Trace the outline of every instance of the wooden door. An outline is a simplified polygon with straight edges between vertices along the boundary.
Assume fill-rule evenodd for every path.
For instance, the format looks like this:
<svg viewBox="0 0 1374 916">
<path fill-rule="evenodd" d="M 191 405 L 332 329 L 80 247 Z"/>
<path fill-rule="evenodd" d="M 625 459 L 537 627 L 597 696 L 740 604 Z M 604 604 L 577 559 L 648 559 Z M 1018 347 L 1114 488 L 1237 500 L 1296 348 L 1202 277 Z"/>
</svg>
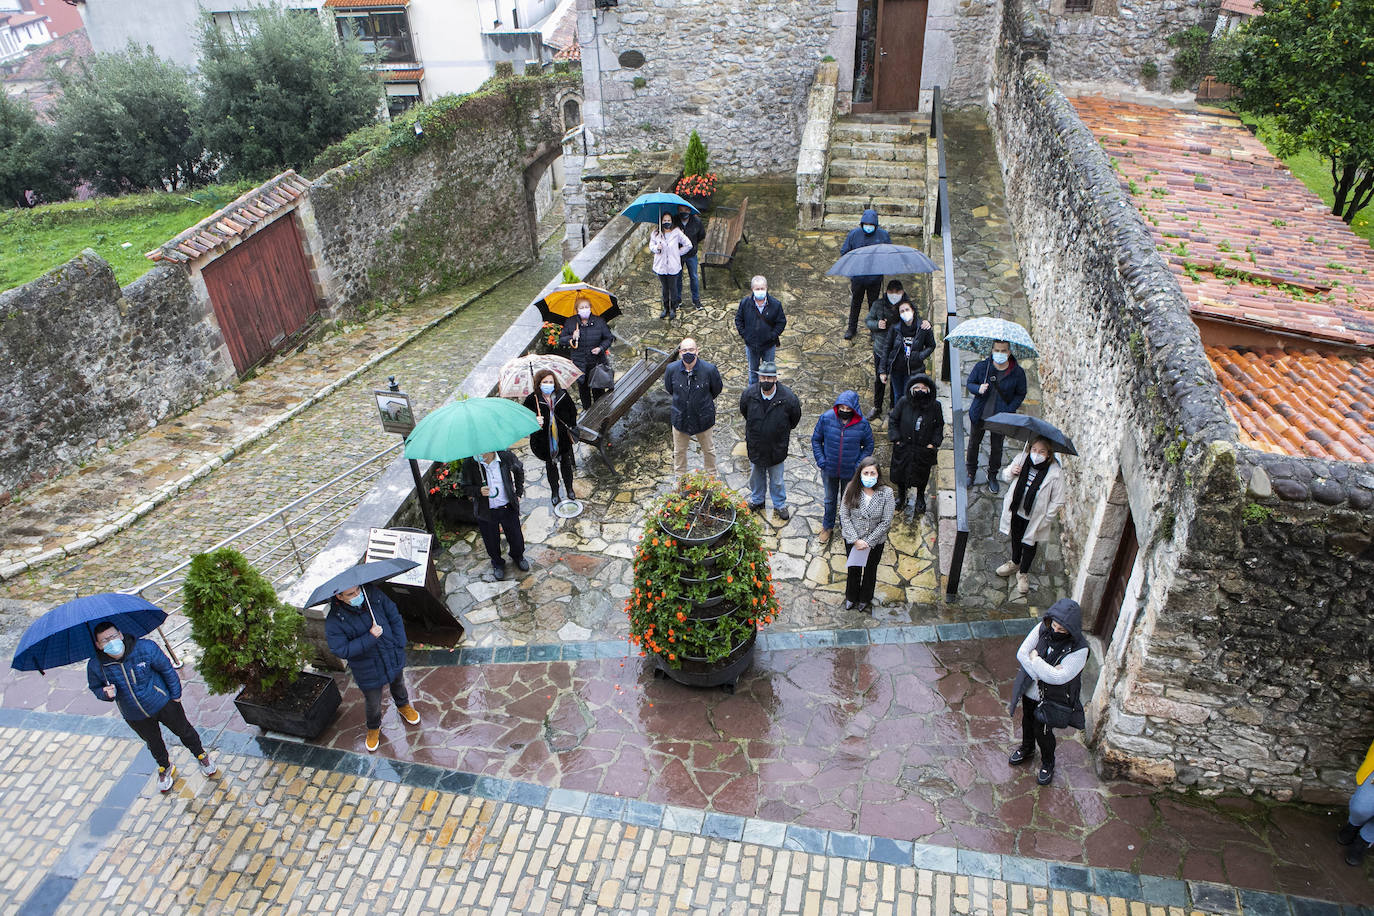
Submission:
<svg viewBox="0 0 1374 916">
<path fill-rule="evenodd" d="M 1102 600 L 1097 613 L 1092 632 L 1102 640 L 1105 649 L 1115 631 L 1126 592 L 1126 588 L 1134 567 L 1139 547 L 1133 518 L 1127 509 L 1126 522 L 1118 545 Z"/>
<path fill-rule="evenodd" d="M 882 0 L 879 10 L 875 105 L 877 111 L 913 111 L 919 108 L 920 81 L 928 0 Z"/>
<path fill-rule="evenodd" d="M 288 214 L 259 231 L 205 268 L 203 275 L 214 311 L 237 369 L 242 374 L 285 345 L 308 324 L 317 311 L 317 305 L 298 229 L 293 215 Z"/>
</svg>

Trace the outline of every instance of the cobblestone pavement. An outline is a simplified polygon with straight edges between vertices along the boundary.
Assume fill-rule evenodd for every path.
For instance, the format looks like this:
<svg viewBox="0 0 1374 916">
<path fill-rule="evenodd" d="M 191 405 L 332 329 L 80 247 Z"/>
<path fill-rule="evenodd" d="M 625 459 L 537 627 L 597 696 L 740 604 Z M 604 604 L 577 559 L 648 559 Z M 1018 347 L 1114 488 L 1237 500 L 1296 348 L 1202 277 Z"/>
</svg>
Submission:
<svg viewBox="0 0 1374 916">
<path fill-rule="evenodd" d="M 573 794 L 523 792 L 521 786 L 470 782 L 432 768 L 378 765 L 350 754 L 304 762 L 291 746 L 268 740 L 218 752 L 219 777 L 183 776 L 167 796 L 158 795 L 146 770 L 130 795 L 95 808 L 91 773 L 132 758 L 138 743 L 115 735 L 23 732 L 0 727 L 7 750 L 0 788 L 7 815 L 61 801 L 72 823 L 61 829 L 46 815 L 43 832 L 18 839 L 26 853 L 55 850 L 68 832 L 90 837 L 84 863 L 54 863 L 51 854 L 10 855 L 3 871 L 4 886 L 21 913 L 483 913 L 938 914 L 963 913 L 1182 916 L 1186 913 L 1254 911 L 1290 902 L 1278 896 L 1237 894 L 1223 887 L 1175 882 L 1113 890 L 1110 871 L 1008 871 L 1005 862 L 967 860 L 859 837 L 780 830 L 762 821 L 710 821 L 678 808 L 601 813 Z M 57 773 L 34 749 L 62 753 L 66 768 Z"/>
</svg>

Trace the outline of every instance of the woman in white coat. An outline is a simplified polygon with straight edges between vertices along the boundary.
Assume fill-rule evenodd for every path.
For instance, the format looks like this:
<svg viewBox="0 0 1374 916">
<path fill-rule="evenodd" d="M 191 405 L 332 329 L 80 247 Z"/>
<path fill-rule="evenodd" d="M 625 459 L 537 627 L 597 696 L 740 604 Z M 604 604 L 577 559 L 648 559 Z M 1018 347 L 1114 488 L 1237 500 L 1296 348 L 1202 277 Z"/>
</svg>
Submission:
<svg viewBox="0 0 1374 916">
<path fill-rule="evenodd" d="M 1036 439 L 1001 472 L 1001 479 L 1010 485 L 1004 497 L 999 531 L 1011 538 L 1011 559 L 996 570 L 997 574 L 1006 577 L 1016 573 L 1018 594 L 1025 595 L 1029 590 L 1029 571 L 1039 545 L 1049 537 L 1051 517 L 1063 506 L 1063 489 L 1062 470 L 1049 440 L 1041 437 Z"/>
</svg>

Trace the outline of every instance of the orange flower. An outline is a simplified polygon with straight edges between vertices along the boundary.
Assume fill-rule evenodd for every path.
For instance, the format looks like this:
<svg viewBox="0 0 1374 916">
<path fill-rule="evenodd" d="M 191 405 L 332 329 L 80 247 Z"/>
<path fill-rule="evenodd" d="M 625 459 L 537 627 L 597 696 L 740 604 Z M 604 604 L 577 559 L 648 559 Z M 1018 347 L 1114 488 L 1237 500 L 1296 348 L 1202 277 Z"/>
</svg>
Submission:
<svg viewBox="0 0 1374 916">
<path fill-rule="evenodd" d="M 676 654 L 672 653 L 671 652 L 668 656 L 670 660 L 676 660 L 677 658 Z"/>
<path fill-rule="evenodd" d="M 728 575 L 727 574 L 726 579 L 727 584 L 729 584 L 733 583 L 733 577 L 732 575 Z"/>
<path fill-rule="evenodd" d="M 684 613 L 680 611 L 676 612 L 676 617 L 679 622 L 684 622 L 686 618 Z"/>
</svg>

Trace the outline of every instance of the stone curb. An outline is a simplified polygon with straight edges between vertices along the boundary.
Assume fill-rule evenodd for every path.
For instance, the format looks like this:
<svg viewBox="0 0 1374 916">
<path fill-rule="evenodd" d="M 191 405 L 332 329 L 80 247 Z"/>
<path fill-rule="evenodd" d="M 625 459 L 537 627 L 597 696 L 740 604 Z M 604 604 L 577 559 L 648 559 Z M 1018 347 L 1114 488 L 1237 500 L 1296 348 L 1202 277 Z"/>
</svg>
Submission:
<svg viewBox="0 0 1374 916">
<path fill-rule="evenodd" d="M 73 556 L 101 543 L 130 527 L 140 519 L 222 466 L 247 448 L 271 434 L 282 426 L 413 342 L 422 335 L 479 299 L 523 269 L 516 268 L 495 279 L 483 288 L 418 328 L 391 347 L 378 353 L 347 374 L 314 392 L 291 408 L 254 428 L 217 455 L 176 480 L 165 483 L 155 489 L 151 498 L 142 502 L 112 522 L 93 530 L 80 533 L 67 543 L 0 568 L 0 582 L 8 581 L 27 571 L 63 557 Z"/>
</svg>

